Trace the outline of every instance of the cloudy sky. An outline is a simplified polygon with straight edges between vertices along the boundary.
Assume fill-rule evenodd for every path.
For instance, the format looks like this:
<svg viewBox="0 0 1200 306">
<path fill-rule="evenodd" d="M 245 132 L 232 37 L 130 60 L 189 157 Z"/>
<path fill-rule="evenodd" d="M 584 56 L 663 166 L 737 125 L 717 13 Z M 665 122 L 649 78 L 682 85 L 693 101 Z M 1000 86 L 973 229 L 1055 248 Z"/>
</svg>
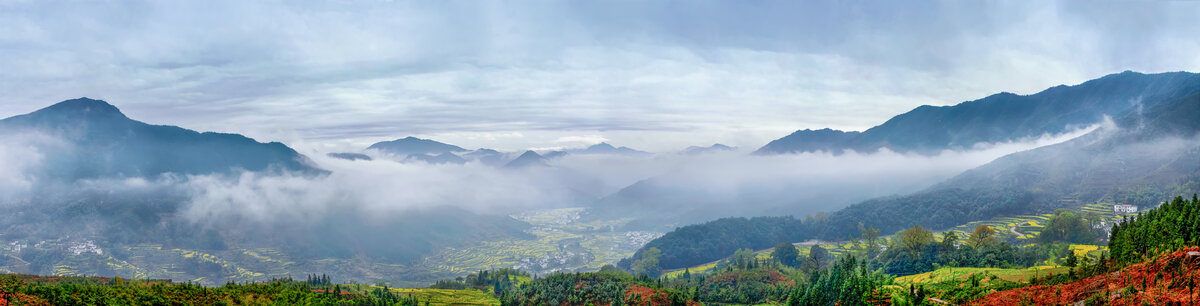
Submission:
<svg viewBox="0 0 1200 306">
<path fill-rule="evenodd" d="M 1123 70 L 1156 72 L 1200 69 L 1200 2 L 1030 2 L 682 1 L 533 1 L 529 2 L 453 1 L 58 1 L 0 1 L 0 117 L 26 113 L 65 99 L 83 96 L 108 100 L 134 119 L 201 130 L 243 133 L 263 141 L 280 141 L 311 150 L 359 150 L 375 141 L 417 135 L 465 146 L 517 150 L 534 147 L 577 147 L 601 140 L 652 151 L 670 151 L 718 142 L 752 149 L 797 129 L 828 127 L 860 131 L 921 104 L 948 105 L 1002 91 L 1026 94 L 1059 84 L 1073 84 Z"/>
</svg>

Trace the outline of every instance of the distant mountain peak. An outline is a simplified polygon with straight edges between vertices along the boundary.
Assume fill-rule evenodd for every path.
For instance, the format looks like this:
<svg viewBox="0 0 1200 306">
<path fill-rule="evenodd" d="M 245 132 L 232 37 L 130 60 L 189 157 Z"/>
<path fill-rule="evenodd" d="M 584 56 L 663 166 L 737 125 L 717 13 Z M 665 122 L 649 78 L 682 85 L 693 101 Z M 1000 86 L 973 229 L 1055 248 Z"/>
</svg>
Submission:
<svg viewBox="0 0 1200 306">
<path fill-rule="evenodd" d="M 617 149 L 613 146 L 605 142 L 601 142 L 601 143 L 590 146 L 586 149 L 592 150 L 590 149 Z"/>
<path fill-rule="evenodd" d="M 849 132 L 827 128 L 815 130 L 810 129 L 798 130 L 782 138 L 772 141 L 753 153 L 759 155 L 788 153 L 811 152 L 822 151 L 834 153 L 841 153 L 846 142 L 860 134 L 854 130 Z"/>
<path fill-rule="evenodd" d="M 546 162 L 546 158 L 539 154 L 531 150 L 527 150 L 517 158 L 511 161 L 504 166 L 507 168 L 520 168 L 532 166 L 549 166 Z"/>
<path fill-rule="evenodd" d="M 29 114 L 32 116 L 44 116 L 48 115 L 59 116 L 84 117 L 112 117 L 127 118 L 118 108 L 102 100 L 91 99 L 86 97 L 82 97 L 76 99 L 66 100 L 41 109 Z"/>
<path fill-rule="evenodd" d="M 620 155 L 641 156 L 650 155 L 651 153 L 638 150 L 627 147 L 616 147 L 606 142 L 601 142 L 601 143 L 590 146 L 584 149 L 576 149 L 568 150 L 567 153 L 580 154 L 613 154 Z"/>
<path fill-rule="evenodd" d="M 737 148 L 717 143 L 708 147 L 690 146 L 684 149 L 681 153 L 686 154 L 693 154 L 712 153 L 724 151 L 735 151 Z"/>
<path fill-rule="evenodd" d="M 116 107 L 104 101 L 84 97 L 60 102 L 31 113 L 0 119 L 0 133 L 34 130 L 44 132 L 70 144 L 68 149 L 57 148 L 41 151 L 49 162 L 41 170 L 45 176 L 54 179 L 72 180 L 81 178 L 154 176 L 166 173 L 195 174 L 230 173 L 234 171 L 295 171 L 310 174 L 328 173 L 314 166 L 305 156 L 278 142 L 262 143 L 239 134 L 199 132 L 175 126 L 147 124 L 127 117 Z"/>
<path fill-rule="evenodd" d="M 371 145 L 366 149 L 371 150 L 375 150 L 399 156 L 418 155 L 439 155 L 443 153 L 454 152 L 465 152 L 469 150 L 453 145 L 443 143 L 429 139 L 423 139 L 411 136 L 390 141 L 379 142 Z"/>
<path fill-rule="evenodd" d="M 524 152 L 517 158 L 528 158 L 541 157 L 541 155 L 532 150 L 528 150 Z"/>
</svg>

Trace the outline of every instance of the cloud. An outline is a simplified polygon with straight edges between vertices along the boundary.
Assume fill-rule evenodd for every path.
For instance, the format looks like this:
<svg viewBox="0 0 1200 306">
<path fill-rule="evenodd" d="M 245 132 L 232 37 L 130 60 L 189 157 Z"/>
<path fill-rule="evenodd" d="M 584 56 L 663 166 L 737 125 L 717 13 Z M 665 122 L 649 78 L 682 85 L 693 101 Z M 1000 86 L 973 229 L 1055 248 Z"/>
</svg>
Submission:
<svg viewBox="0 0 1200 306">
<path fill-rule="evenodd" d="M 276 175 L 248 172 L 232 177 L 206 175 L 189 177 L 183 185 L 193 195 L 182 215 L 196 222 L 206 222 L 236 216 L 263 222 L 292 222 L 313 221 L 331 211 L 363 211 L 374 218 L 384 218 L 411 211 L 446 206 L 452 206 L 482 213 L 505 213 L 526 209 L 570 205 L 573 195 L 566 181 L 551 169 L 529 169 L 525 171 L 512 171 L 475 163 L 434 165 L 420 162 L 403 163 L 384 159 L 349 161 L 317 155 L 312 157 L 333 173 L 326 176 Z"/>
<path fill-rule="evenodd" d="M 585 135 L 583 136 L 568 136 L 560 137 L 554 141 L 560 143 L 571 143 L 596 144 L 604 142 L 611 141 L 610 140 L 600 135 Z"/>
<path fill-rule="evenodd" d="M 652 159 L 618 156 L 592 156 L 568 155 L 551 163 L 584 175 L 596 177 L 608 185 L 625 186 L 647 178 L 656 178 L 657 184 L 693 191 L 704 191 L 723 198 L 721 204 L 731 207 L 746 207 L 756 205 L 751 201 L 742 201 L 747 193 L 762 192 L 757 199 L 772 198 L 777 203 L 786 203 L 796 209 L 788 213 L 830 210 L 855 201 L 874 197 L 909 193 L 934 184 L 964 171 L 987 163 L 1005 155 L 1065 141 L 1080 136 L 1104 126 L 1112 127 L 1111 120 L 1106 123 L 1080 128 L 1058 135 L 1046 135 L 999 143 L 979 143 L 969 150 L 946 150 L 933 156 L 895 152 L 884 150 L 877 152 L 851 152 L 839 155 L 822 152 L 765 156 L 750 155 L 736 151 L 694 155 L 659 155 Z M 657 192 L 670 192 L 665 188 Z"/>
<path fill-rule="evenodd" d="M 0 90 L 7 97 L 0 114 L 19 114 L 68 98 L 83 96 L 106 98 L 136 118 L 206 130 L 244 133 L 259 139 L 320 142 L 419 135 L 463 139 L 468 146 L 514 150 L 534 146 L 525 138 L 459 136 L 455 133 L 547 134 L 545 142 L 573 135 L 602 134 L 614 142 L 651 151 L 669 151 L 696 144 L 719 142 L 751 148 L 800 128 L 864 129 L 921 104 L 947 105 L 1001 91 L 1028 93 L 1059 84 L 1071 84 L 1125 69 L 1152 72 L 1200 69 L 1199 42 L 1192 38 L 1200 21 L 1190 15 L 1200 4 L 1184 2 L 1122 4 L 1082 2 L 994 3 L 734 2 L 681 5 L 670 1 L 627 3 L 529 3 L 413 2 L 207 1 L 203 4 L 174 2 L 74 3 L 18 1 L 0 3 Z M 668 141 L 637 136 L 642 132 L 671 137 Z"/>
<path fill-rule="evenodd" d="M 766 156 L 749 155 L 744 152 L 721 152 L 710 154 L 661 154 L 650 157 L 607 155 L 570 155 L 548 161 L 553 166 L 518 169 L 498 168 L 477 163 L 436 165 L 417 162 L 403 163 L 381 158 L 370 161 L 347 161 L 316 153 L 309 156 L 332 174 L 322 176 L 244 172 L 233 175 L 169 175 L 147 178 L 113 178 L 86 180 L 39 187 L 38 172 L 44 165 L 37 148 L 52 148 L 56 141 L 33 134 L 9 135 L 0 150 L 0 188 L 7 196 L 32 191 L 67 194 L 74 192 L 135 196 L 160 192 L 181 198 L 180 215 L 191 222 L 216 226 L 230 220 L 250 221 L 254 224 L 303 224 L 316 222 L 334 212 L 354 212 L 373 220 L 384 220 L 414 211 L 453 205 L 473 212 L 502 215 L 532 209 L 588 206 L 598 199 L 643 180 L 653 179 L 666 188 L 650 193 L 669 202 L 699 196 L 704 200 L 684 206 L 646 207 L 673 214 L 700 209 L 721 216 L 741 214 L 758 215 L 802 214 L 822 210 L 828 211 L 867 198 L 913 192 L 1010 153 L 1064 141 L 1097 128 L 1092 127 L 1067 133 L 993 144 L 980 144 L 969 150 L 943 152 L 934 156 L 898 153 L 887 151 L 835 155 L 824 153 Z"/>
<path fill-rule="evenodd" d="M 64 150 L 67 145 L 59 139 L 35 132 L 21 132 L 19 133 L 5 133 L 0 136 L 0 204 L 27 196 L 32 187 L 38 182 L 39 169 L 45 166 L 44 161 L 45 157 L 38 148 L 48 148 L 60 150 Z"/>
<path fill-rule="evenodd" d="M 477 163 L 432 165 L 423 163 L 400 163 L 384 159 L 369 161 L 348 161 L 313 155 L 318 163 L 333 173 L 327 176 L 270 175 L 244 173 L 237 177 L 197 176 L 188 178 L 184 184 L 193 195 L 183 215 L 196 222 L 209 222 L 237 216 L 263 222 L 312 220 L 335 210 L 363 211 L 376 218 L 384 218 L 416 209 L 454 206 L 478 212 L 506 214 L 529 209 L 591 205 L 590 200 L 604 196 L 642 180 L 653 178 L 667 188 L 654 191 L 653 195 L 667 200 L 704 194 L 707 203 L 691 203 L 694 207 L 657 207 L 683 216 L 683 211 L 702 209 L 718 214 L 778 215 L 827 211 L 868 198 L 913 192 L 1008 154 L 1064 141 L 1097 129 L 1098 125 L 1058 135 L 1047 135 L 1003 143 L 979 144 L 970 150 L 956 151 L 948 150 L 934 156 L 888 152 L 833 154 L 823 153 L 765 156 L 748 155 L 743 152 L 725 152 L 698 155 L 662 154 L 651 158 L 602 155 L 570 155 L 549 161 L 554 167 L 516 170 L 491 167 Z"/>
</svg>

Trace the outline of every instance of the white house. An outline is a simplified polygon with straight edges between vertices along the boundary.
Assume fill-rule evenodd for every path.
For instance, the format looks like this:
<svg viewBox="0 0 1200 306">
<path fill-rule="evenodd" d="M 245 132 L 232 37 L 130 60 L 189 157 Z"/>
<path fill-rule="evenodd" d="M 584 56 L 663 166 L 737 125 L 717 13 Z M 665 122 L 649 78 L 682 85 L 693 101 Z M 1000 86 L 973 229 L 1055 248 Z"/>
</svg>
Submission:
<svg viewBox="0 0 1200 306">
<path fill-rule="evenodd" d="M 1138 206 L 1126 204 L 1119 204 L 1113 206 L 1114 213 L 1126 214 L 1131 213 L 1137 213 L 1138 211 Z"/>
</svg>

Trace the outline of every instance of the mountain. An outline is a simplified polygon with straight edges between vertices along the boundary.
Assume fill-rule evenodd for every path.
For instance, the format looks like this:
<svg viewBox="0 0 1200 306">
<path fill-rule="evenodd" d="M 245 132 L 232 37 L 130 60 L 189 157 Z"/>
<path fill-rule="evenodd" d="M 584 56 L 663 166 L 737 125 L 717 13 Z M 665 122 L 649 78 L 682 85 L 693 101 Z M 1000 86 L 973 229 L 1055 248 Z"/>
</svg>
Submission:
<svg viewBox="0 0 1200 306">
<path fill-rule="evenodd" d="M 825 215 L 800 220 L 726 219 L 682 227 L 648 243 L 644 248 L 655 247 L 661 249 L 664 268 L 691 266 L 710 261 L 730 253 L 732 249 L 768 247 L 774 243 L 819 239 L 840 240 L 860 232 L 859 225 L 877 228 L 883 233 L 892 233 L 919 224 L 928 229 L 939 230 L 977 221 L 1007 216 L 1047 213 L 1059 208 L 1075 208 L 1099 201 L 1111 202 L 1151 207 L 1174 196 L 1200 193 L 1200 88 L 1189 87 L 1193 92 L 1164 100 L 1140 99 L 1146 107 L 1134 109 L 1115 119 L 1112 124 L 1066 142 L 1010 154 L 915 193 L 866 200 Z M 755 237 L 782 228 L 787 230 L 786 240 L 758 242 Z M 1174 89 L 1161 88 L 1165 92 L 1178 92 Z M 740 245 L 730 241 L 744 241 Z"/>
<path fill-rule="evenodd" d="M 1200 192 L 1200 137 L 1200 89 L 1191 95 L 1165 102 L 1118 119 L 1115 127 L 1101 129 L 1067 142 L 1008 155 L 957 176 L 923 191 L 906 196 L 872 200 L 850 206 L 829 216 L 832 226 L 824 231 L 827 236 L 854 229 L 858 221 L 873 225 L 885 232 L 898 230 L 916 223 L 930 228 L 939 229 L 997 216 L 1042 212 L 1103 200 L 1146 206 L 1150 206 L 1174 195 Z"/>
<path fill-rule="evenodd" d="M 699 154 L 720 152 L 735 151 L 737 148 L 724 145 L 717 143 L 719 144 L 714 144 L 708 147 L 690 146 L 681 151 L 681 154 L 692 155 Z"/>
<path fill-rule="evenodd" d="M 328 153 L 327 156 L 334 158 L 342 159 L 351 161 L 362 160 L 370 161 L 373 159 L 369 155 L 358 153 L 339 152 L 341 153 Z"/>
<path fill-rule="evenodd" d="M 18 173 L 29 183 L 15 192 L 0 192 L 0 204 L 8 213 L 0 215 L 0 244 L 16 248 L 0 248 L 0 272 L 55 274 L 58 268 L 66 273 L 196 281 L 208 285 L 283 277 L 320 271 L 336 278 L 369 282 L 407 280 L 433 280 L 437 271 L 413 268 L 421 259 L 447 247 L 464 247 L 487 241 L 535 238 L 525 232 L 529 224 L 501 215 L 488 215 L 452 206 L 406 207 L 394 199 L 374 199 L 363 201 L 376 206 L 350 204 L 357 200 L 350 196 L 336 208 L 315 213 L 300 200 L 269 204 L 277 194 L 248 201 L 268 208 L 259 213 L 237 206 L 232 198 L 254 196 L 254 192 L 231 192 L 209 202 L 203 195 L 232 188 L 237 190 L 267 188 L 258 183 L 285 181 L 292 190 L 332 181 L 330 175 L 288 175 L 328 173 L 309 164 L 304 156 L 280 143 L 261 143 L 237 134 L 201 133 L 173 126 L 151 125 L 130 119 L 105 101 L 84 98 L 65 101 L 28 114 L 0 120 L 0 149 L 33 147 L 41 159 Z M 240 169 L 256 172 L 236 175 L 203 175 L 236 173 Z"/>
<path fill-rule="evenodd" d="M 434 155 L 439 155 L 444 153 L 459 152 L 464 152 L 469 151 L 464 148 L 427 139 L 421 139 L 409 136 L 405 138 L 390 141 L 380 142 L 373 144 L 366 149 L 371 150 L 377 150 L 384 153 L 400 156 L 419 155 L 429 154 Z"/>
<path fill-rule="evenodd" d="M 308 158 L 279 142 L 261 143 L 241 135 L 209 132 L 202 133 L 174 126 L 148 124 L 128 118 L 116 107 L 104 101 L 85 98 L 64 101 L 30 113 L 0 120 L 0 131 L 8 135 L 43 135 L 62 142 L 38 142 L 38 151 L 45 155 L 43 177 L 67 180 L 108 177 L 149 177 L 167 173 L 184 174 L 200 174 L 229 173 L 238 169 L 253 171 L 278 170 L 317 174 L 326 172 L 313 165 Z"/>
<path fill-rule="evenodd" d="M 515 159 L 507 163 L 504 167 L 509 168 L 522 168 L 536 166 L 548 166 L 548 163 L 546 162 L 546 158 L 531 150 L 525 152 L 521 155 Z"/>
<path fill-rule="evenodd" d="M 551 151 L 541 155 L 546 159 L 555 159 L 563 157 L 568 155 L 570 153 L 568 153 L 564 151 Z"/>
<path fill-rule="evenodd" d="M 622 146 L 623 147 L 615 147 L 607 143 L 602 142 L 598 144 L 590 146 L 584 149 L 575 149 L 567 150 L 567 153 L 574 154 L 598 154 L 615 155 L 638 156 L 645 156 L 652 155 L 652 153 L 642 151 Z"/>
<path fill-rule="evenodd" d="M 413 154 L 408 156 L 408 159 L 422 161 L 431 164 L 463 164 L 467 163 L 467 160 L 452 153 L 446 152 L 437 155 L 421 154 Z"/>
<path fill-rule="evenodd" d="M 848 150 L 871 152 L 884 148 L 900 152 L 935 153 L 942 150 L 971 148 L 974 144 L 1010 141 L 1049 134 L 1063 133 L 1073 128 L 1095 124 L 1107 117 L 1118 117 L 1142 109 L 1150 108 L 1162 102 L 1181 98 L 1200 89 L 1200 75 L 1186 72 L 1145 74 L 1127 71 L 1109 75 L 1073 86 L 1059 85 L 1031 95 L 1001 93 L 951 106 L 921 106 L 892 118 L 884 123 L 860 133 L 825 130 L 802 130 L 772 142 L 755 152 L 759 154 L 779 154 L 821 151 L 838 152 Z"/>
<path fill-rule="evenodd" d="M 827 129 L 813 130 L 807 129 L 803 130 L 799 130 L 787 136 L 770 142 L 753 153 L 757 155 L 765 155 L 774 154 L 793 153 L 816 152 L 820 151 L 838 154 L 842 153 L 847 147 L 847 142 L 859 135 L 861 133 L 854 131 L 846 132 L 838 130 Z"/>
<path fill-rule="evenodd" d="M 489 166 L 500 166 L 504 164 L 507 154 L 495 150 L 483 148 L 481 148 L 474 151 L 468 152 L 461 156 L 467 159 L 474 160 Z"/>
</svg>

